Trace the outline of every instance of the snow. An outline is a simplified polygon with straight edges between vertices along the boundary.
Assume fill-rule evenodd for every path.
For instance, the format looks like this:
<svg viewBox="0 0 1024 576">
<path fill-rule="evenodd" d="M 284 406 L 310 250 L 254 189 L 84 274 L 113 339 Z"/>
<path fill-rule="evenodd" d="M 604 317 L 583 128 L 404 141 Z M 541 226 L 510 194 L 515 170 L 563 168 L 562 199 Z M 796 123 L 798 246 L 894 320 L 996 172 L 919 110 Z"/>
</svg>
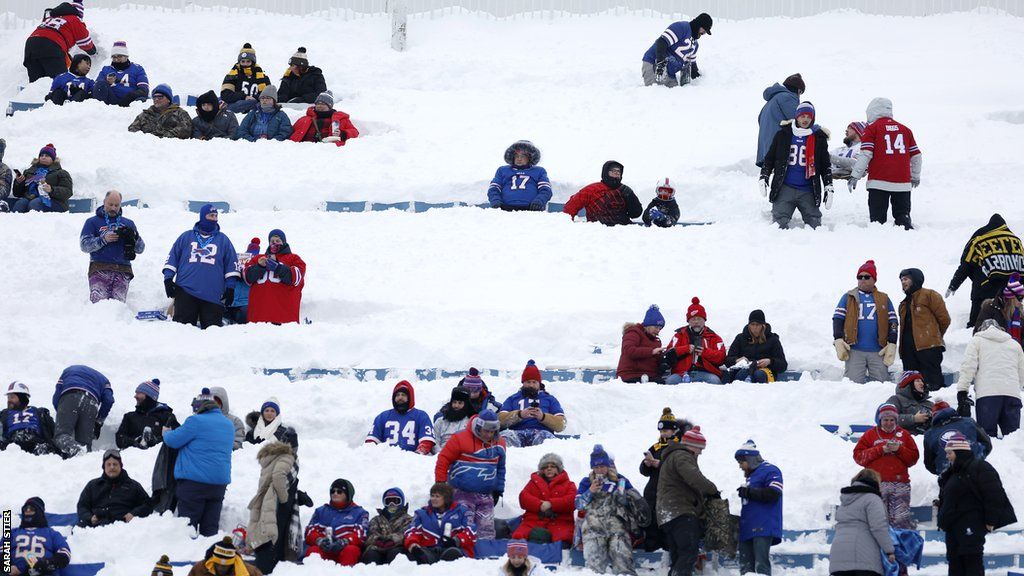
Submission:
<svg viewBox="0 0 1024 576">
<path fill-rule="evenodd" d="M 681 325 L 691 297 L 698 295 L 710 314 L 708 325 L 730 343 L 753 308 L 763 308 L 795 369 L 821 371 L 821 379 L 763 386 L 548 384 L 568 412 L 568 432 L 584 436 L 511 452 L 501 517 L 518 514 L 517 495 L 542 454 L 555 450 L 577 482 L 585 474 L 591 445 L 603 443 L 638 487 L 644 483 L 635 468 L 656 435 L 655 423 L 664 405 L 700 424 L 710 443 L 700 465 L 739 509 L 734 490 L 743 480 L 731 454 L 749 437 L 786 476 L 786 529 L 828 528 L 825 516 L 855 471 L 851 444 L 820 430 L 820 423 L 867 423 L 894 385 L 844 383 L 830 343 L 831 310 L 864 259 L 877 261 L 880 288 L 899 300 L 898 270 L 921 267 L 929 287 L 943 291 L 971 232 L 998 210 L 1019 233 L 1024 223 L 1015 183 L 1023 141 L 1019 79 L 1006 71 L 1020 68 L 1022 20 L 978 13 L 903 19 L 835 13 L 809 18 L 716 22 L 714 36 L 701 42 L 701 77 L 692 87 L 670 90 L 639 87 L 639 57 L 667 22 L 636 16 L 496 21 L 465 15 L 410 22 L 409 51 L 388 51 L 389 22 L 382 17 L 347 22 L 206 12 L 176 13 L 90 10 L 88 21 L 103 50 L 123 38 L 154 84 L 168 81 L 181 96 L 217 87 L 250 29 L 261 65 L 276 80 L 298 44 L 304 45 L 363 135 L 343 147 L 269 143 L 166 141 L 124 131 L 142 105 L 127 110 L 90 103 L 23 113 L 0 120 L 9 166 L 23 169 L 44 143 L 53 142 L 75 180 L 76 196 L 100 196 L 111 187 L 149 203 L 150 210 L 127 209 L 149 246 L 138 259 L 128 304 L 88 304 L 87 259 L 76 247 L 84 215 L 4 215 L 3 230 L 17 250 L 0 277 L 3 350 L 0 381 L 21 380 L 34 389 L 35 404 L 48 405 L 53 383 L 65 365 L 87 362 L 111 377 L 117 401 L 96 449 L 108 448 L 137 383 L 156 376 L 180 419 L 201 386 L 224 385 L 240 418 L 272 395 L 281 400 L 282 417 L 300 433 L 301 487 L 320 505 L 334 477 L 353 481 L 358 503 L 374 508 L 386 487 L 400 485 L 418 507 L 432 479 L 433 459 L 362 444 L 373 414 L 387 408 L 394 380 L 370 384 L 335 378 L 294 382 L 253 373 L 253 367 L 337 366 L 462 369 L 471 365 L 517 371 L 532 357 L 544 366 L 615 366 L 623 322 L 639 320 L 650 303 L 660 304 L 671 328 Z M 822 229 L 773 230 L 768 205 L 755 191 L 756 118 L 763 88 L 798 70 L 804 75 L 821 123 L 839 137 L 875 95 L 892 97 L 897 118 L 912 128 L 924 154 L 923 184 L 914 194 L 915 232 L 867 224 L 865 191 L 848 194 L 843 184 Z M 228 200 L 238 212 L 222 215 L 221 226 L 238 248 L 278 227 L 309 266 L 302 313 L 311 325 L 233 327 L 203 332 L 177 324 L 134 322 L 135 312 L 166 306 L 159 269 L 173 240 L 195 221 L 182 207 L 187 199 Z M 711 226 L 664 230 L 575 224 L 562 214 L 510 214 L 476 209 L 348 214 L 311 211 L 323 200 L 480 201 L 506 146 L 523 137 L 539 145 L 559 201 L 597 177 L 601 163 L 615 157 L 645 205 L 658 178 L 673 178 L 685 220 L 717 222 Z M 163 552 L 177 560 L 199 559 L 209 540 L 190 541 L 184 521 L 165 517 L 74 533 L 69 540 L 77 562 L 109 562 L 105 574 L 146 573 Z M 66 461 L 8 451 L 0 454 L 0 508 L 16 510 L 27 497 L 41 494 L 51 512 L 73 512 L 81 486 L 100 473 L 98 453 Z M 233 454 L 234 475 L 220 525 L 226 532 L 245 520 L 258 477 L 254 446 Z M 1024 433 L 998 441 L 991 457 L 1018 512 L 1024 509 Z M 0 99 L 15 97 L 25 30 L 1 34 Z M 968 285 L 947 303 L 953 316 L 944 368 L 956 371 L 967 341 Z M 433 415 L 455 382 L 416 383 L 418 405 Z M 125 468 L 148 488 L 155 450 L 125 450 Z M 934 479 L 920 464 L 911 471 L 914 505 L 926 505 L 938 494 Z M 312 561 L 302 568 L 282 564 L 278 574 L 329 574 L 338 568 Z M 1024 553 L 1024 538 L 999 536 L 990 549 Z M 518 378 L 486 379 L 500 399 L 518 389 Z M 425 576 L 449 569 L 393 567 Z M 821 542 L 791 549 L 828 553 Z"/>
</svg>

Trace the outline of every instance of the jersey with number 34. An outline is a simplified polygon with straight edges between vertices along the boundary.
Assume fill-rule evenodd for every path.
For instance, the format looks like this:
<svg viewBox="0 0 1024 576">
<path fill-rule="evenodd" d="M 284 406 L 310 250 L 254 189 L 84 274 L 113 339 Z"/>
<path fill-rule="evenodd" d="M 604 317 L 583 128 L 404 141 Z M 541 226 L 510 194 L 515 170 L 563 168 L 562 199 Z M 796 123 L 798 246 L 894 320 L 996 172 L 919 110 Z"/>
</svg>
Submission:
<svg viewBox="0 0 1024 576">
<path fill-rule="evenodd" d="M 879 180 L 892 183 L 909 183 L 911 179 L 911 158 L 921 153 L 910 129 L 891 118 L 883 117 L 868 125 L 862 138 L 861 151 L 871 151 L 872 155 L 868 168 L 868 180 Z"/>
<path fill-rule="evenodd" d="M 403 414 L 393 409 L 381 413 L 374 420 L 372 429 L 368 435 L 366 441 L 372 443 L 381 443 L 398 447 L 406 451 L 415 451 L 420 443 L 425 440 L 435 441 L 432 422 L 426 412 L 413 408 Z"/>
</svg>

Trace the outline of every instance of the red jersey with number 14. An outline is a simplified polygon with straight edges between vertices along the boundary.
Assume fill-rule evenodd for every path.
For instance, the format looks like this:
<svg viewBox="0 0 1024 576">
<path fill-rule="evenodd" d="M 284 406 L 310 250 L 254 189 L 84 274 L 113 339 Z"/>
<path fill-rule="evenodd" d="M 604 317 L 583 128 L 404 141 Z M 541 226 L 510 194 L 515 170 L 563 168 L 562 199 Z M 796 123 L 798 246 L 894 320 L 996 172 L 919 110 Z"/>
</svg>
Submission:
<svg viewBox="0 0 1024 576">
<path fill-rule="evenodd" d="M 251 284 L 249 295 L 248 314 L 248 322 L 260 322 L 283 323 L 299 322 L 299 313 L 305 278 L 306 266 L 303 260 L 297 255 L 289 253 L 276 255 L 280 265 L 289 267 L 291 271 L 290 282 L 285 284 L 277 274 L 266 271 L 258 281 Z M 246 264 L 246 270 L 258 264 L 259 258 L 254 256 Z"/>
<path fill-rule="evenodd" d="M 892 118 L 882 117 L 867 126 L 862 137 L 861 150 L 872 152 L 872 157 L 868 166 L 868 179 L 908 185 L 911 181 L 911 157 L 921 154 L 911 130 Z"/>
</svg>

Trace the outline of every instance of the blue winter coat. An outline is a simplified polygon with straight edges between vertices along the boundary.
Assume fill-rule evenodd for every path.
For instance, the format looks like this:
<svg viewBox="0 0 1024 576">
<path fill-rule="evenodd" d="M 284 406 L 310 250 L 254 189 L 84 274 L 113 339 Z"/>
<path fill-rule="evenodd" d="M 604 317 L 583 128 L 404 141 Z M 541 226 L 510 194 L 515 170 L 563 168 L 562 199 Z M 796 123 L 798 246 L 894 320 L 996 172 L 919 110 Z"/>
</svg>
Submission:
<svg viewBox="0 0 1024 576">
<path fill-rule="evenodd" d="M 316 509 L 307 526 L 305 534 L 308 536 L 313 530 L 325 535 L 329 534 L 338 539 L 345 538 L 359 546 L 366 541 L 369 528 L 369 516 L 366 510 L 354 503 L 351 503 L 341 510 L 327 503 Z"/>
<path fill-rule="evenodd" d="M 220 408 L 213 408 L 206 411 L 192 415 L 178 428 L 163 434 L 164 444 L 171 448 L 179 450 L 174 469 L 175 480 L 186 480 L 215 485 L 227 485 L 231 483 L 231 458 L 235 434 L 233 422 L 225 417 Z"/>
<path fill-rule="evenodd" d="M 924 453 L 926 469 L 939 476 L 949 465 L 945 452 L 946 441 L 954 432 L 959 432 L 965 436 L 971 444 L 974 455 L 980 459 L 984 459 L 992 450 L 991 440 L 972 418 L 965 418 L 958 415 L 954 408 L 946 408 L 933 416 L 931 428 L 924 435 Z"/>
<path fill-rule="evenodd" d="M 242 139 L 253 142 L 259 139 L 261 135 L 266 135 L 268 139 L 283 141 L 289 138 L 292 132 L 292 124 L 286 113 L 277 105 L 274 112 L 266 113 L 258 108 L 249 112 L 242 121 L 236 133 L 235 139 Z"/>
<path fill-rule="evenodd" d="M 60 397 L 65 393 L 74 390 L 80 390 L 85 392 L 101 404 L 97 418 L 102 421 L 106 418 L 114 402 L 114 397 L 109 380 L 102 374 L 93 368 L 83 365 L 73 365 L 66 368 L 58 379 L 52 401 L 56 411 Z"/>
<path fill-rule="evenodd" d="M 746 480 L 746 486 L 750 488 L 768 488 L 776 491 L 780 494 L 774 502 L 757 501 L 746 499 L 742 500 L 739 528 L 739 541 L 746 541 L 758 537 L 771 537 L 773 545 L 781 542 L 783 526 L 783 479 L 782 474 L 778 467 L 767 462 L 762 462 L 750 475 Z"/>
<path fill-rule="evenodd" d="M 90 262 L 98 262 L 128 266 L 132 263 L 124 258 L 124 243 L 122 239 L 109 244 L 103 239 L 103 235 L 110 229 L 115 229 L 121 227 L 128 227 L 133 229 L 137 232 L 137 227 L 134 222 L 120 214 L 112 220 L 107 214 L 102 206 L 96 209 L 96 215 L 86 220 L 80 235 L 80 246 L 83 251 L 90 254 Z M 134 253 L 139 254 L 144 251 L 145 244 L 141 237 L 137 237 Z"/>
<path fill-rule="evenodd" d="M 141 95 L 133 100 L 145 101 L 148 95 L 149 89 L 148 77 L 143 67 L 135 63 L 131 63 L 126 70 L 118 70 L 109 65 L 103 67 L 97 75 L 93 89 L 93 97 L 110 105 L 118 105 L 135 91 L 145 91 L 147 95 Z M 109 85 L 106 80 L 106 76 L 112 73 L 116 75 L 115 84 Z"/>
<path fill-rule="evenodd" d="M 534 402 L 538 402 L 541 409 L 545 414 L 551 414 L 555 416 L 564 415 L 563 409 L 557 399 L 552 395 L 545 391 L 540 391 L 535 399 L 526 398 L 521 390 L 505 400 L 501 407 L 501 412 L 511 412 L 528 408 Z M 549 430 L 540 421 L 535 418 L 526 418 L 509 427 L 513 430 Z"/>
<path fill-rule="evenodd" d="M 774 85 L 765 89 L 763 93 L 763 97 L 766 103 L 761 110 L 758 117 L 759 126 L 756 165 L 761 166 L 782 121 L 794 118 L 799 101 L 798 95 L 777 82 Z"/>
</svg>

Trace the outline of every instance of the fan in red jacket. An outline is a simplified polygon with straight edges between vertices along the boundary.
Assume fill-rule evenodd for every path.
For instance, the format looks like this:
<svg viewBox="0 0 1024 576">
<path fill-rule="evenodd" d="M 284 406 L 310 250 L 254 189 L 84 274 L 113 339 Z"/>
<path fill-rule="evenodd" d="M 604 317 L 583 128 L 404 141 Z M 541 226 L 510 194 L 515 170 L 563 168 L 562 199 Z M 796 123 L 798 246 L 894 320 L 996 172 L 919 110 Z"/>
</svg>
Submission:
<svg viewBox="0 0 1024 576">
<path fill-rule="evenodd" d="M 705 308 L 700 304 L 699 298 L 694 297 L 687 311 L 687 326 L 678 328 L 667 346 L 669 363 L 675 358 L 673 372 L 666 380 L 666 384 L 679 384 L 685 380 L 684 375 L 688 375 L 691 381 L 704 382 L 715 384 L 722 384 L 720 367 L 725 359 L 727 352 L 722 338 L 705 325 L 707 316 Z"/>
<path fill-rule="evenodd" d="M 270 232 L 267 253 L 257 258 L 250 258 L 245 266 L 243 277 L 250 286 L 248 310 L 248 322 L 269 322 L 277 324 L 293 322 L 299 322 L 299 313 L 306 269 L 306 264 L 299 256 L 292 253 L 283 230 L 275 229 Z"/>
<path fill-rule="evenodd" d="M 513 539 L 527 539 L 541 542 L 550 541 L 543 537 L 549 535 L 552 542 L 572 542 L 574 533 L 574 521 L 575 499 L 577 488 L 565 471 L 562 459 L 556 454 L 549 453 L 542 457 L 538 466 L 538 472 L 533 473 L 528 483 L 521 492 L 519 497 L 520 505 L 525 510 L 522 522 L 512 535 Z"/>
<path fill-rule="evenodd" d="M 856 463 L 879 473 L 881 477 L 881 495 L 887 509 L 890 525 L 898 529 L 914 529 L 915 523 L 910 508 L 910 498 L 911 492 L 909 470 L 919 459 L 918 447 L 910 432 L 897 426 L 898 410 L 896 406 L 891 404 L 883 404 L 876 411 L 876 426 L 863 434 L 855 447 L 853 456 Z"/>
<path fill-rule="evenodd" d="M 316 98 L 314 106 L 308 108 L 305 116 L 295 122 L 290 139 L 295 142 L 322 142 L 333 143 L 337 146 L 344 146 L 347 140 L 359 136 L 359 132 L 350 120 L 350 116 L 344 112 L 333 109 L 334 103 L 333 94 L 329 91 L 325 91 Z"/>
<path fill-rule="evenodd" d="M 664 349 L 658 335 L 665 325 L 665 320 L 657 305 L 651 305 L 646 314 L 642 323 L 628 323 L 624 325 L 620 357 L 616 372 L 616 376 L 626 383 L 642 382 L 645 376 L 648 382 L 664 383 L 660 365 Z"/>
<path fill-rule="evenodd" d="M 68 70 L 71 60 L 69 52 L 75 45 L 90 55 L 96 55 L 96 49 L 89 32 L 82 19 L 81 2 L 70 3 L 64 2 L 47 12 L 43 20 L 26 40 L 23 64 L 28 72 L 30 83 L 42 77 L 55 78 Z"/>
<path fill-rule="evenodd" d="M 623 164 L 611 160 L 604 163 L 600 182 L 590 184 L 571 196 L 562 211 L 574 219 L 581 209 L 586 209 L 586 217 L 589 222 L 600 222 L 609 226 L 630 224 L 632 219 L 642 216 L 643 207 L 631 188 L 622 184 Z"/>
</svg>

